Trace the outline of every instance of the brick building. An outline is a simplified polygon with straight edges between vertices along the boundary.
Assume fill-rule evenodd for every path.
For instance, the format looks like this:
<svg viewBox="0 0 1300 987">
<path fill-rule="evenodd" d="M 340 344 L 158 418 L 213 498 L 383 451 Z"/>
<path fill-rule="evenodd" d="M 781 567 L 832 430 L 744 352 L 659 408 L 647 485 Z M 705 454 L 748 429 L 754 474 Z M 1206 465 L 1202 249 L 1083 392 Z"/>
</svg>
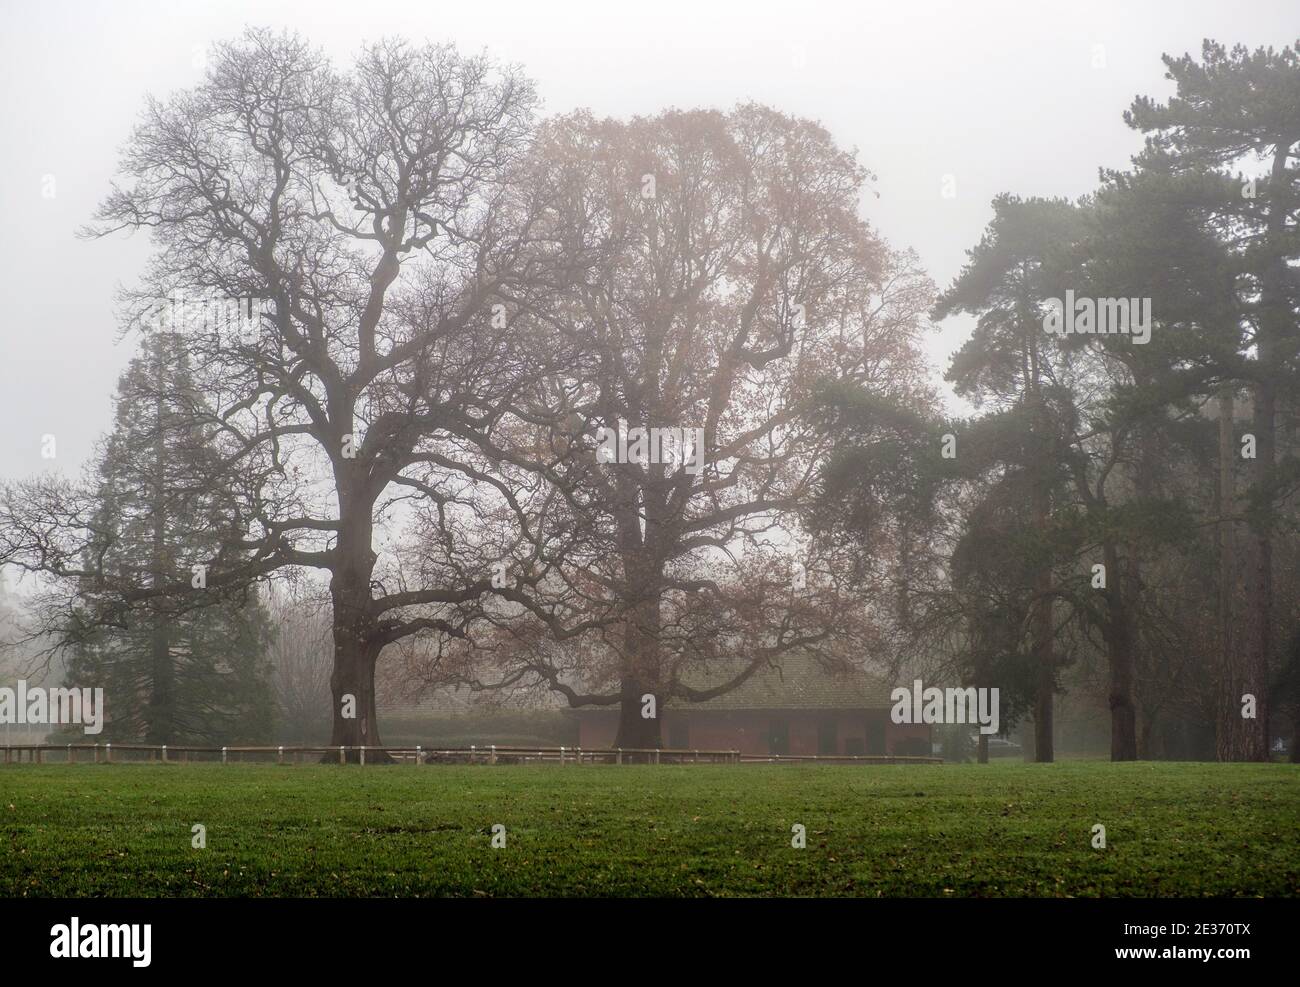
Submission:
<svg viewBox="0 0 1300 987">
<path fill-rule="evenodd" d="M 890 685 L 861 671 L 833 675 L 811 656 L 795 654 L 785 656 L 780 669 L 761 669 L 733 691 L 701 703 L 676 702 L 661 709 L 663 746 L 674 749 L 736 749 L 746 754 L 837 755 L 930 755 L 931 749 L 930 725 L 894 724 L 890 718 Z M 589 749 L 613 748 L 618 722 L 618 709 L 586 707 L 571 711 L 579 723 L 579 746 Z M 691 683 L 697 688 L 727 680 L 726 672 L 714 668 L 707 682 Z"/>
</svg>

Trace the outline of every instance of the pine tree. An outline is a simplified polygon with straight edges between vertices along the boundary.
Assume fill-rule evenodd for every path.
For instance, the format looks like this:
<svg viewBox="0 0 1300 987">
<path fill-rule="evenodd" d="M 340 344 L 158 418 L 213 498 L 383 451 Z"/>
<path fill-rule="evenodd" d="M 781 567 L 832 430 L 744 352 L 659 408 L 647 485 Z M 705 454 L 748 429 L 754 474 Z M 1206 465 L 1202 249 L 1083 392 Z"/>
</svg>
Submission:
<svg viewBox="0 0 1300 987">
<path fill-rule="evenodd" d="M 1253 355 L 1243 372 L 1250 384 L 1255 445 L 1246 550 L 1245 609 L 1240 642 L 1242 688 L 1256 698 L 1257 716 L 1244 722 L 1240 750 L 1220 750 L 1220 757 L 1267 760 L 1269 739 L 1267 694 L 1270 662 L 1275 658 L 1274 544 L 1279 526 L 1277 505 L 1295 463 L 1280 462 L 1277 425 L 1279 401 L 1293 394 L 1300 361 L 1295 265 L 1300 259 L 1294 215 L 1300 199 L 1300 52 L 1296 47 L 1247 49 L 1239 44 L 1230 49 L 1206 39 L 1199 61 L 1188 55 L 1163 57 L 1169 79 L 1175 81 L 1178 93 L 1165 104 L 1140 96 L 1125 117 L 1129 125 L 1146 133 L 1149 149 L 1165 152 L 1187 171 L 1216 171 L 1228 176 L 1252 157 L 1268 165 L 1267 175 L 1252 180 L 1238 175 L 1241 194 L 1205 210 L 1226 241 L 1243 259 L 1247 283 L 1241 296 L 1248 301 Z"/>
<path fill-rule="evenodd" d="M 1002 194 L 993 201 L 994 217 L 954 284 L 940 297 L 934 313 L 938 319 L 963 311 L 979 317 L 973 335 L 954 358 L 947 376 L 960 394 L 995 404 L 1014 437 L 993 457 L 1005 465 L 1009 480 L 1020 485 L 1029 508 L 1028 524 L 1036 542 L 1029 625 L 1030 647 L 1037 673 L 1034 713 L 1035 756 L 1038 761 L 1053 761 L 1053 714 L 1059 659 L 1055 651 L 1053 561 L 1048 542 L 1052 507 L 1064 478 L 1055 407 L 1049 395 L 1054 385 L 1049 337 L 1043 331 L 1044 301 L 1058 292 L 1061 268 L 1068 266 L 1070 250 L 1079 237 L 1082 220 L 1077 208 L 1065 200 L 1026 199 Z M 999 431 L 995 422 L 985 425 Z"/>
<path fill-rule="evenodd" d="M 69 663 L 70 681 L 104 686 L 107 712 L 105 739 L 166 744 L 264 739 L 270 732 L 273 701 L 265 658 L 271 625 L 254 589 L 225 597 L 205 594 L 200 560 L 211 558 L 220 539 L 235 529 L 234 487 L 212 482 L 220 473 L 212 437 L 180 334 L 156 332 L 146 336 L 140 352 L 119 380 L 114 427 L 96 463 L 98 509 L 87 550 L 87 566 L 104 574 L 83 586 L 86 609 L 72 619 L 83 619 L 90 610 L 118 607 L 121 617 L 110 627 L 89 620 Z M 191 573 L 192 594 L 152 598 L 122 607 L 122 588 L 173 584 Z"/>
</svg>

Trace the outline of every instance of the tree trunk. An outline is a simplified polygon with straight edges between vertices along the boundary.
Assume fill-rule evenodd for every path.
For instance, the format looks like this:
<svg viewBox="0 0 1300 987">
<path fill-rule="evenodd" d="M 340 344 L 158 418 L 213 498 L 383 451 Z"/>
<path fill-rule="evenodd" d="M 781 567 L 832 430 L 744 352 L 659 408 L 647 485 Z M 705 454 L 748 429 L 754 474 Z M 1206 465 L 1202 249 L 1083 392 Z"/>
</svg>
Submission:
<svg viewBox="0 0 1300 987">
<path fill-rule="evenodd" d="M 1276 412 L 1279 371 L 1293 329 L 1288 258 L 1289 175 L 1286 165 L 1291 154 L 1291 140 L 1275 148 L 1270 177 L 1267 227 L 1270 256 L 1262 272 L 1260 284 L 1260 308 L 1255 341 L 1257 377 L 1253 389 L 1253 429 L 1257 445 L 1252 479 L 1256 500 L 1249 517 L 1250 547 L 1245 581 L 1247 604 L 1242 637 L 1244 691 L 1255 698 L 1255 718 L 1242 718 L 1243 758 L 1253 761 L 1269 760 L 1269 668 L 1273 655 L 1273 542 L 1275 486 Z"/>
<path fill-rule="evenodd" d="M 645 750 L 655 750 L 663 747 L 661 726 L 663 694 L 653 680 L 658 678 L 653 667 L 658 662 L 658 643 L 642 639 L 636 651 L 624 665 L 620 686 L 620 710 L 618 730 L 615 740 L 615 747 Z M 654 716 L 646 716 L 647 697 L 653 697 Z"/>
<path fill-rule="evenodd" d="M 152 341 L 156 351 L 152 483 L 150 511 L 152 529 L 151 562 L 155 586 L 167 584 L 171 568 L 166 539 L 169 520 L 167 493 L 166 405 L 164 391 L 166 378 L 164 344 L 161 338 Z M 164 599 L 153 600 L 152 627 L 150 637 L 150 695 L 147 707 L 145 742 L 151 744 L 172 744 L 175 739 L 175 671 L 171 654 L 170 621 L 164 610 Z"/>
<path fill-rule="evenodd" d="M 1236 582 L 1235 524 L 1231 516 L 1236 509 L 1234 471 L 1236 448 L 1234 430 L 1234 397 L 1232 388 L 1225 385 L 1220 391 L 1218 399 L 1219 432 L 1218 437 L 1219 472 L 1216 509 L 1220 519 L 1217 528 L 1219 557 L 1218 578 L 1218 655 L 1216 737 L 1216 756 L 1219 761 L 1241 761 L 1244 751 L 1240 700 L 1244 683 L 1234 638 Z"/>
<path fill-rule="evenodd" d="M 1142 605 L 1141 552 L 1129 551 L 1121 567 L 1118 563 L 1119 545 L 1110 545 L 1113 555 L 1107 562 L 1108 572 L 1113 564 L 1119 579 L 1114 588 L 1112 615 L 1119 633 L 1115 648 L 1117 657 L 1110 671 L 1112 715 L 1112 760 L 1152 759 L 1151 741 L 1159 707 L 1159 700 L 1147 695 L 1139 696 L 1138 677 L 1150 669 L 1149 655 L 1144 654 L 1140 620 Z M 1134 488 L 1139 500 L 1149 501 L 1160 494 L 1155 422 L 1149 419 L 1138 421 L 1135 431 L 1136 453 Z M 1150 386 L 1150 381 L 1142 374 L 1135 372 L 1135 381 L 1142 390 Z M 1141 681 L 1150 685 L 1150 677 L 1143 676 Z"/>
<path fill-rule="evenodd" d="M 628 749 L 649 750 L 663 747 L 659 711 L 660 696 L 655 696 L 656 715 L 652 717 L 643 716 L 644 696 L 655 694 L 638 679 L 629 675 L 624 677 L 620 689 L 620 705 L 618 731 L 614 742 L 616 747 Z"/>
<path fill-rule="evenodd" d="M 345 620 L 341 621 L 336 617 L 334 624 L 335 660 L 330 682 L 334 705 L 330 745 L 336 747 L 378 746 L 382 743 L 379 735 L 374 685 L 378 648 L 356 642 L 354 626 Z M 389 759 L 377 752 L 367 752 L 367 764 Z M 359 751 L 347 751 L 346 760 L 355 764 L 360 758 Z M 337 754 L 328 754 L 322 759 L 327 763 L 337 763 Z M 334 602 L 336 614 L 340 613 L 338 597 Z"/>
<path fill-rule="evenodd" d="M 155 615 L 151 639 L 151 652 L 150 665 L 151 689 L 147 712 L 145 743 L 158 745 L 175 743 L 175 670 L 172 658 L 170 636 L 168 630 L 168 618 L 164 615 Z"/>
<path fill-rule="evenodd" d="M 988 735 L 980 732 L 977 743 L 977 763 L 986 765 L 989 761 L 989 750 Z"/>
<path fill-rule="evenodd" d="M 1035 761 L 1048 763 L 1054 761 L 1053 723 L 1055 682 L 1053 649 L 1052 578 L 1050 563 L 1043 563 L 1035 579 L 1036 598 L 1031 628 L 1031 646 L 1037 675 L 1034 714 L 1035 744 Z M 1042 492 L 1035 492 L 1035 529 L 1043 533 L 1046 528 L 1046 509 L 1041 506 Z"/>
<path fill-rule="evenodd" d="M 375 695 L 375 668 L 382 646 L 376 643 L 377 634 L 373 612 L 370 582 L 376 557 L 372 547 L 373 526 L 370 500 L 362 494 L 364 479 L 346 475 L 338 485 L 340 527 L 335 552 L 335 563 L 330 584 L 333 614 L 334 663 L 331 679 L 333 706 L 331 747 L 377 746 L 381 745 Z M 379 752 L 367 752 L 366 764 L 392 760 Z M 359 751 L 351 750 L 345 757 L 352 764 L 360 760 Z M 337 763 L 337 755 L 326 754 L 322 760 Z"/>
<path fill-rule="evenodd" d="M 1105 631 L 1109 654 L 1109 704 L 1111 712 L 1111 761 L 1131 761 L 1137 759 L 1136 718 L 1133 697 L 1133 670 L 1134 660 L 1131 627 L 1123 596 L 1124 581 L 1120 569 L 1118 550 L 1113 542 L 1108 541 L 1103 548 L 1107 583 L 1105 591 L 1108 613 Z"/>
<path fill-rule="evenodd" d="M 1044 665 L 1041 669 L 1035 706 L 1035 761 L 1049 764 L 1054 761 L 1053 727 L 1054 703 L 1053 690 L 1053 677 L 1048 666 Z"/>
<path fill-rule="evenodd" d="M 1245 582 L 1247 607 L 1243 622 L 1242 645 L 1242 692 L 1228 697 L 1236 702 L 1242 737 L 1241 758 L 1252 761 L 1268 760 L 1268 671 L 1272 648 L 1272 506 L 1266 502 L 1255 506 L 1250 515 L 1250 547 Z M 1271 378 L 1266 376 L 1254 386 L 1254 410 L 1252 427 L 1256 438 L 1254 485 L 1256 494 L 1271 499 L 1274 475 L 1275 427 L 1275 387 Z M 1255 697 L 1255 717 L 1251 719 L 1241 717 L 1245 694 Z M 1262 337 L 1259 343 L 1259 363 L 1272 359 L 1272 349 Z"/>
<path fill-rule="evenodd" d="M 632 573 L 629 584 L 636 587 L 637 596 L 623 628 L 624 654 L 621 672 L 619 726 L 615 741 L 615 747 L 651 750 L 663 747 L 661 725 L 664 696 L 661 684 L 660 651 L 661 614 L 660 609 L 660 574 L 649 570 L 637 560 L 624 567 L 625 573 Z M 647 716 L 647 697 L 653 697 L 653 716 Z"/>
<path fill-rule="evenodd" d="M 1036 670 L 1036 689 L 1034 713 L 1035 743 L 1035 761 L 1047 763 L 1054 761 L 1053 723 L 1054 711 L 1055 671 L 1053 649 L 1052 586 L 1052 560 L 1045 557 L 1040 563 L 1034 582 L 1035 595 L 1034 612 L 1031 624 L 1031 648 Z M 1030 383 L 1029 394 L 1034 414 L 1032 427 L 1036 433 L 1033 454 L 1037 462 L 1030 464 L 1036 474 L 1032 478 L 1032 518 L 1034 530 L 1041 540 L 1040 548 L 1046 556 L 1046 535 L 1049 521 L 1051 492 L 1043 473 L 1051 453 L 1046 411 L 1041 392 L 1038 349 L 1035 343 L 1028 348 L 1030 359 Z"/>
</svg>

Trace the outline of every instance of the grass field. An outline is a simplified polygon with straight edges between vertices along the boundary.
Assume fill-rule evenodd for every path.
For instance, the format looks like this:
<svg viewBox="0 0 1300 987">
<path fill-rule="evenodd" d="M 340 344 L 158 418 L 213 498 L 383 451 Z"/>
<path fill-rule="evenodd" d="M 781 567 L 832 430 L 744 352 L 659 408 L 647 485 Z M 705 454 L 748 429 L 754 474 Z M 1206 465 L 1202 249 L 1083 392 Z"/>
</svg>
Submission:
<svg viewBox="0 0 1300 987">
<path fill-rule="evenodd" d="M 243 765 L 25 765 L 0 768 L 0 896 L 109 896 L 708 895 L 1107 896 L 1296 895 L 1300 889 L 1300 770 L 1293 765 L 1067 763 L 921 766 L 508 766 L 367 767 Z M 206 826 L 207 849 L 191 848 L 191 826 Z M 807 849 L 791 848 L 792 825 L 806 826 Z M 1094 823 L 1106 825 L 1106 850 L 1091 847 Z M 506 848 L 492 848 L 493 824 L 506 826 Z"/>
</svg>

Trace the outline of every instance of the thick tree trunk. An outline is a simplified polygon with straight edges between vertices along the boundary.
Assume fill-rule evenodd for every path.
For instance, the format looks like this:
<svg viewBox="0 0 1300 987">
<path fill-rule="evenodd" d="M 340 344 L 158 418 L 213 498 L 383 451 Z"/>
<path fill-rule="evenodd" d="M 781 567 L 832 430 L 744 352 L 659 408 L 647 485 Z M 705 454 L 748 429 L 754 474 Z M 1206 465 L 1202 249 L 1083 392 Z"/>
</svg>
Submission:
<svg viewBox="0 0 1300 987">
<path fill-rule="evenodd" d="M 374 682 L 378 651 L 372 646 L 357 643 L 354 628 L 336 618 L 334 626 L 335 660 L 331 680 L 331 690 L 334 702 L 333 721 L 330 744 L 335 747 L 379 746 L 381 742 L 378 727 Z M 376 763 L 387 758 L 377 752 L 367 752 L 366 763 Z M 360 760 L 359 751 L 349 751 L 345 756 L 348 761 L 354 763 Z M 337 754 L 327 754 L 323 759 L 329 763 L 337 763 Z M 336 614 L 339 605 L 335 600 Z"/>
<path fill-rule="evenodd" d="M 986 765 L 989 761 L 989 750 L 988 735 L 981 733 L 978 738 L 977 745 L 977 763 Z"/>
<path fill-rule="evenodd" d="M 627 749 L 650 750 L 659 749 L 663 747 L 661 726 L 663 694 L 653 680 L 657 678 L 656 669 L 658 654 L 657 642 L 642 641 L 636 653 L 625 663 L 620 686 L 620 704 L 618 729 L 614 746 Z M 648 697 L 653 699 L 653 716 L 646 715 L 649 706 Z"/>
<path fill-rule="evenodd" d="M 659 716 L 649 717 L 643 716 L 645 695 L 654 695 L 653 690 L 646 686 L 637 678 L 626 675 L 621 683 L 618 731 L 615 740 L 615 746 L 626 749 L 653 750 L 663 747 Z M 661 697 L 655 695 L 656 715 Z"/>
<path fill-rule="evenodd" d="M 382 646 L 377 644 L 370 583 L 376 557 L 372 547 L 373 526 L 370 501 L 361 494 L 361 481 L 349 479 L 339 483 L 340 526 L 330 587 L 333 610 L 334 663 L 331 678 L 333 705 L 331 747 L 377 746 L 381 745 L 375 695 L 375 668 Z M 366 752 L 366 764 L 392 760 L 378 752 Z M 348 762 L 360 761 L 360 751 L 352 750 L 345 755 Z M 326 754 L 323 761 L 337 763 L 337 754 Z"/>
<path fill-rule="evenodd" d="M 175 671 L 171 651 L 171 642 L 168 630 L 168 617 L 156 614 L 153 619 L 155 624 L 151 637 L 151 690 L 148 706 L 145 742 L 149 744 L 171 744 L 175 742 Z"/>
<path fill-rule="evenodd" d="M 638 597 L 623 628 L 624 648 L 620 687 L 620 712 L 618 732 L 615 741 L 615 747 L 649 750 L 663 747 L 661 724 L 665 696 L 661 685 L 660 650 L 661 619 L 659 586 L 661 577 L 659 573 L 649 570 L 635 560 L 623 570 L 632 574 L 629 583 L 635 587 Z M 649 704 L 646 697 L 653 697 L 653 716 L 647 715 Z"/>
</svg>

